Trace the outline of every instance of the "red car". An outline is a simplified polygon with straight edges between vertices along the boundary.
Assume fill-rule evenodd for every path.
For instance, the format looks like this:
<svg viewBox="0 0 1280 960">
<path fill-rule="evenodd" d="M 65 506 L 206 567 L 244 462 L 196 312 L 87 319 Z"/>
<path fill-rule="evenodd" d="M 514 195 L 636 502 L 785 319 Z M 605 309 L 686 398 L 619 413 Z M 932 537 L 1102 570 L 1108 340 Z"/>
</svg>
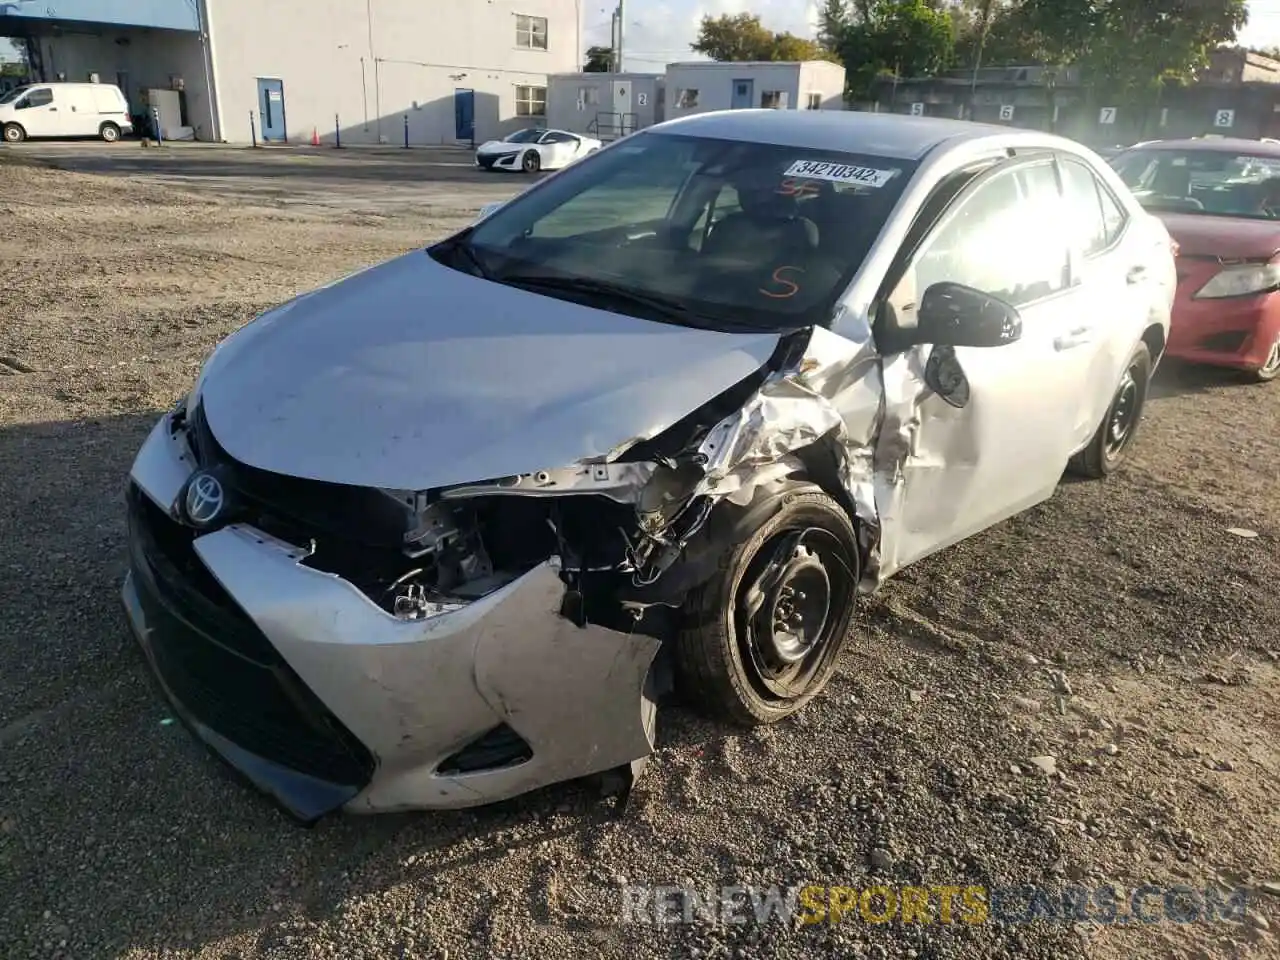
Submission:
<svg viewBox="0 0 1280 960">
<path fill-rule="evenodd" d="M 1109 161 L 1145 208 L 1161 217 L 1178 246 L 1178 284 L 1167 351 L 1169 357 L 1248 371 L 1260 380 L 1269 381 L 1280 375 L 1280 142 L 1224 138 L 1198 138 L 1139 144 L 1112 157 Z"/>
</svg>

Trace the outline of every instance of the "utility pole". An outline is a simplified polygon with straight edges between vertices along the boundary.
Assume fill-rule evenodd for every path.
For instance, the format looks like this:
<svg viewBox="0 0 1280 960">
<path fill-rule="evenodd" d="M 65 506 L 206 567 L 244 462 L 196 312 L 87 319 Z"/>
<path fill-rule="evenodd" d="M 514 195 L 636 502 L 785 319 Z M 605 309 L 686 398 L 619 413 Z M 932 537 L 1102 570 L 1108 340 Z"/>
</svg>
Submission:
<svg viewBox="0 0 1280 960">
<path fill-rule="evenodd" d="M 615 56 L 616 66 L 615 72 L 619 73 L 623 72 L 623 56 L 625 15 L 624 0 L 618 0 L 617 11 L 616 9 L 617 25 Z"/>
</svg>

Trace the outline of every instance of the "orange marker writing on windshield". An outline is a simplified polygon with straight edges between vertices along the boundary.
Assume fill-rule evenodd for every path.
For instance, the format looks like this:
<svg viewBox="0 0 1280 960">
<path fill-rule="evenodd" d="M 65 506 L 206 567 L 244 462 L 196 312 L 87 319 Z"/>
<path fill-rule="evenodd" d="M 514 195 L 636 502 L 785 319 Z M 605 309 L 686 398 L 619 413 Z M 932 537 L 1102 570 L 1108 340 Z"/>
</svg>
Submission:
<svg viewBox="0 0 1280 960">
<path fill-rule="evenodd" d="M 796 295 L 802 289 L 798 284 L 784 276 L 785 271 L 794 271 L 800 274 L 804 272 L 803 268 L 785 265 L 777 268 L 773 271 L 771 279 L 777 285 L 788 288 L 782 291 L 772 291 L 760 288 L 758 292 L 764 296 L 775 299 L 788 299 Z"/>
</svg>

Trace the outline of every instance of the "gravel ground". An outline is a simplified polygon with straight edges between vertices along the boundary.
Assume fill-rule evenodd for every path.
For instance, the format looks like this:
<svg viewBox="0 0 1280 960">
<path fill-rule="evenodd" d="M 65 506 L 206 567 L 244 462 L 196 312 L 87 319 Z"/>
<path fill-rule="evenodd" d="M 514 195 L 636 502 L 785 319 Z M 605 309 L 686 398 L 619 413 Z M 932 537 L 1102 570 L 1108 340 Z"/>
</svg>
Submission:
<svg viewBox="0 0 1280 960">
<path fill-rule="evenodd" d="M 0 157 L 0 609 L 0 939 L 5 957 L 761 957 L 1070 958 L 1275 956 L 1280 886 L 1280 595 L 1280 477 L 1274 452 L 1280 393 L 1222 373 L 1164 368 L 1131 467 L 1103 484 L 1067 483 L 1050 502 L 907 571 L 867 605 L 841 671 L 826 695 L 790 723 L 749 733 L 714 726 L 673 708 L 662 714 L 661 747 L 620 818 L 585 785 L 567 785 L 479 812 L 332 819 L 309 831 L 296 827 L 226 773 L 163 709 L 117 608 L 125 555 L 121 483 L 154 416 L 187 389 L 213 343 L 256 313 L 301 291 L 438 237 L 514 185 L 443 167 L 401 180 L 393 204 L 355 160 L 279 159 L 280 172 L 207 173 L 174 160 L 96 162 L 97 175 L 45 168 L 17 150 Z M 1248 923 L 1018 924 L 659 925 L 619 923 L 622 884 L 867 884 L 876 880 L 900 884 L 1112 884 L 1126 892 L 1147 882 L 1251 887 Z"/>
</svg>

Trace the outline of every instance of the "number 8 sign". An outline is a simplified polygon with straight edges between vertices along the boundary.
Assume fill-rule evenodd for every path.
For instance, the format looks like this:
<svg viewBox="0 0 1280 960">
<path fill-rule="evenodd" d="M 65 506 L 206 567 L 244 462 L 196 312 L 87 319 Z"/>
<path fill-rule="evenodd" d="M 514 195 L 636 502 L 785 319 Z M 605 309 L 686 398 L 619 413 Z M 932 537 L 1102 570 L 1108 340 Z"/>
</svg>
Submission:
<svg viewBox="0 0 1280 960">
<path fill-rule="evenodd" d="M 1234 120 L 1234 110 L 1224 109 L 1226 110 L 1218 110 L 1215 115 L 1214 124 L 1217 127 L 1229 127 L 1233 126 Z"/>
</svg>

